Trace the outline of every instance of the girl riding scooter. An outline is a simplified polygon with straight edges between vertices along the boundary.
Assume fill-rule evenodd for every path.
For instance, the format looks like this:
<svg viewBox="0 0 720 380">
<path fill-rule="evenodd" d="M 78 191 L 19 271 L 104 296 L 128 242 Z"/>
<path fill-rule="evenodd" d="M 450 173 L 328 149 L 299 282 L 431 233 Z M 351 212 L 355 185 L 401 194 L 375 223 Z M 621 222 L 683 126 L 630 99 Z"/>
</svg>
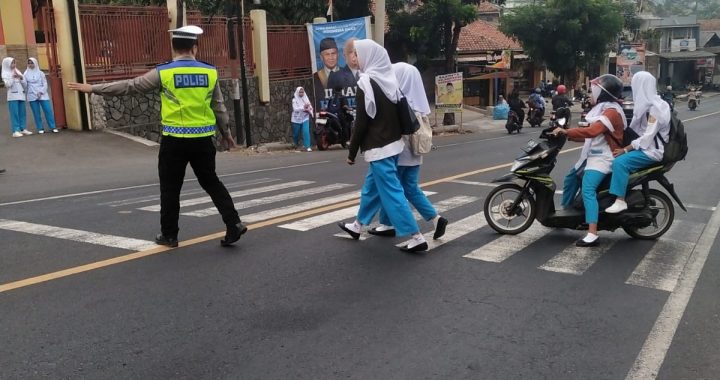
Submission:
<svg viewBox="0 0 720 380">
<path fill-rule="evenodd" d="M 589 127 L 570 129 L 557 128 L 553 131 L 554 135 L 565 134 L 571 141 L 584 141 L 581 157 L 565 178 L 563 196 L 563 207 L 569 208 L 577 193 L 579 185 L 578 180 L 582 178 L 582 194 L 588 233 L 584 238 L 577 241 L 576 245 L 580 247 L 589 247 L 598 245 L 598 231 L 599 209 L 597 197 L 597 190 L 604 177 L 610 172 L 613 159 L 613 150 L 622 148 L 623 132 L 628 125 L 620 103 L 623 85 L 622 81 L 614 75 L 606 74 L 591 81 L 591 87 L 592 99 L 595 105 L 586 117 Z M 584 174 L 580 174 L 584 166 Z"/>
</svg>

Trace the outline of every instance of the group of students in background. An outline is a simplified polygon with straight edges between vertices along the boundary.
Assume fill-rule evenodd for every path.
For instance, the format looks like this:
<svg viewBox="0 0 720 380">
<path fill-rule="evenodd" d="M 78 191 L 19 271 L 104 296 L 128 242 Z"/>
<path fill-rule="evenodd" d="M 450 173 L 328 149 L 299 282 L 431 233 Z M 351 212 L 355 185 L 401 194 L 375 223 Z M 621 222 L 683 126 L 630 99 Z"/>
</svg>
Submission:
<svg viewBox="0 0 720 380">
<path fill-rule="evenodd" d="M 46 133 L 42 121 L 42 112 L 45 116 L 48 131 L 58 133 L 48 92 L 48 85 L 45 75 L 40 69 L 36 58 L 28 58 L 26 71 L 21 73 L 14 58 L 8 56 L 2 60 L 2 79 L 6 88 L 12 134 L 13 137 L 20 137 L 33 134 L 26 127 L 26 110 L 25 101 L 29 102 L 35 122 L 38 134 Z"/>
</svg>

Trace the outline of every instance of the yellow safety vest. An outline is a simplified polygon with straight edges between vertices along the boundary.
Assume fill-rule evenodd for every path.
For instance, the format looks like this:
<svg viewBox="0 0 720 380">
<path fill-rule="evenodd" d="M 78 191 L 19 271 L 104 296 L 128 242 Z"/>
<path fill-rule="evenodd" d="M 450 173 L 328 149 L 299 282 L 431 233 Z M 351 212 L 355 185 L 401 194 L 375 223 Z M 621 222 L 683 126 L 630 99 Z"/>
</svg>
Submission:
<svg viewBox="0 0 720 380">
<path fill-rule="evenodd" d="M 157 66 L 161 84 L 161 113 L 163 129 L 162 135 L 184 138 L 195 138 L 215 135 L 216 118 L 211 107 L 212 96 L 217 82 L 218 76 L 216 68 L 206 63 L 194 60 L 178 60 Z"/>
</svg>

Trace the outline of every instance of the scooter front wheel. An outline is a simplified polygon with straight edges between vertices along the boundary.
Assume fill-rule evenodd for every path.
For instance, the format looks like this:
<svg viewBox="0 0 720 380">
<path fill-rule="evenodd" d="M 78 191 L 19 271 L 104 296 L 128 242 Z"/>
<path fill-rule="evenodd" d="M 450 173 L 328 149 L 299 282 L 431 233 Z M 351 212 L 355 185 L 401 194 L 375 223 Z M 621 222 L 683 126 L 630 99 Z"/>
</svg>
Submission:
<svg viewBox="0 0 720 380">
<path fill-rule="evenodd" d="M 533 224 L 537 210 L 534 198 L 523 195 L 523 188 L 515 184 L 503 184 L 493 189 L 488 195 L 484 204 L 484 212 L 485 218 L 489 226 L 499 233 L 512 235 L 521 233 L 526 230 Z M 523 197 L 514 209 L 511 207 L 519 197 Z"/>
</svg>

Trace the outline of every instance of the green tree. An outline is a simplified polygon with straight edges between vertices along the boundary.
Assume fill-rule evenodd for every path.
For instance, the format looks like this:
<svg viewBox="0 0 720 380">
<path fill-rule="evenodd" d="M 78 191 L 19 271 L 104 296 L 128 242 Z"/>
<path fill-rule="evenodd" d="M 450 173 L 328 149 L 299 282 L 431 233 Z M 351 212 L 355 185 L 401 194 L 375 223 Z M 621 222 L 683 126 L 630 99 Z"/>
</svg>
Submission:
<svg viewBox="0 0 720 380">
<path fill-rule="evenodd" d="M 421 5 L 405 0 L 390 0 L 387 2 L 390 27 L 390 31 L 387 36 L 388 44 L 400 50 L 403 55 L 411 54 L 416 55 L 421 66 L 431 59 L 442 56 L 446 72 L 454 72 L 455 56 L 461 30 L 464 26 L 476 20 L 477 14 L 475 6 L 479 1 L 447 0 L 425 0 Z M 396 60 L 405 58 L 395 56 Z"/>
<path fill-rule="evenodd" d="M 371 16 L 370 8 L 370 4 L 369 0 L 333 0 L 334 12 L 334 16 L 338 19 L 349 19 L 368 16 Z"/>
<path fill-rule="evenodd" d="M 620 6 L 611 0 L 548 0 L 544 6 L 527 6 L 519 8 L 511 14 L 502 17 L 500 29 L 506 34 L 519 40 L 527 54 L 536 62 L 543 63 L 555 74 L 559 75 L 571 85 L 575 85 L 577 69 L 587 69 L 590 64 L 603 62 L 611 44 L 615 42 L 623 27 L 624 21 Z"/>
</svg>

